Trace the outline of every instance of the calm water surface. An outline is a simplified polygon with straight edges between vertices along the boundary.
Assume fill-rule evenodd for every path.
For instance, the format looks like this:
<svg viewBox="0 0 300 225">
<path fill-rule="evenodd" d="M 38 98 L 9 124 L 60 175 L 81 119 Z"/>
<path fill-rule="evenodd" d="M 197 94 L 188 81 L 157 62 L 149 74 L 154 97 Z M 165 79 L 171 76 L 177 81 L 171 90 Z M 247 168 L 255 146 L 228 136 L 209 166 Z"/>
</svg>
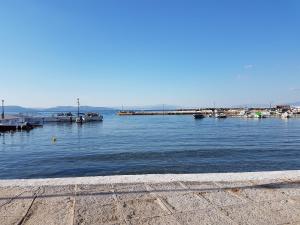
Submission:
<svg viewBox="0 0 300 225">
<path fill-rule="evenodd" d="M 104 121 L 100 123 L 92 123 L 80 125 L 74 124 L 47 124 L 42 128 L 38 128 L 28 132 L 0 135 L 0 178 L 31 178 L 83 176 L 129 174 L 164 173 L 196 173 L 219 172 L 258 171 L 277 170 L 300 169 L 300 119 L 283 120 L 279 119 L 264 119 L 260 120 L 231 118 L 220 120 L 209 118 L 201 120 L 194 120 L 192 116 L 129 116 L 120 117 L 112 113 L 104 113 Z M 56 143 L 51 142 L 54 135 L 57 139 Z"/>
</svg>

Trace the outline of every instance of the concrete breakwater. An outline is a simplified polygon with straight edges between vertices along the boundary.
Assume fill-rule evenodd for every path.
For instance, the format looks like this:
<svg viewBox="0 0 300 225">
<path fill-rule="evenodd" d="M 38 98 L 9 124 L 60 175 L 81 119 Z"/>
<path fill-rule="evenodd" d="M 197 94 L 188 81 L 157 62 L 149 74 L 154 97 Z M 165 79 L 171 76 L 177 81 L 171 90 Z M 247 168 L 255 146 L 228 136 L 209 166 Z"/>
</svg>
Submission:
<svg viewBox="0 0 300 225">
<path fill-rule="evenodd" d="M 188 115 L 201 114 L 212 117 L 217 114 L 221 113 L 229 117 L 283 117 L 281 116 L 290 117 L 300 117 L 300 110 L 297 108 L 282 108 L 279 107 L 275 108 L 251 108 L 247 109 L 241 108 L 212 108 L 190 109 L 167 110 L 160 110 L 144 111 L 140 110 L 136 111 L 132 110 L 126 111 L 119 111 L 117 114 L 121 116 L 149 115 Z"/>
<path fill-rule="evenodd" d="M 279 172 L 232 173 L 218 174 L 185 174 L 175 175 L 171 174 L 95 177 L 22 180 L 0 180 L 0 224 L 124 224 L 170 224 L 179 225 L 192 224 L 197 225 L 222 224 L 226 225 L 249 224 L 257 225 L 264 224 L 300 224 L 300 171 L 283 171 Z"/>
<path fill-rule="evenodd" d="M 196 110 L 186 111 L 176 110 L 174 111 L 122 111 L 118 112 L 118 115 L 122 116 L 131 115 L 191 115 L 196 114 L 202 112 L 200 111 L 194 111 Z"/>
</svg>

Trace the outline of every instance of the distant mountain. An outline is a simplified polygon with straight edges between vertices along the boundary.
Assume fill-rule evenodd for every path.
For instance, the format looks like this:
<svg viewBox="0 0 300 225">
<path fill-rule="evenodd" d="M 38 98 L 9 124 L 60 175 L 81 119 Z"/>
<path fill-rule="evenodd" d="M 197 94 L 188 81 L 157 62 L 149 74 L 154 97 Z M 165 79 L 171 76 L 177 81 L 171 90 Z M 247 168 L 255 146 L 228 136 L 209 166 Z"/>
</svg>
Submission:
<svg viewBox="0 0 300 225">
<path fill-rule="evenodd" d="M 43 109 L 43 111 L 49 111 L 62 112 L 77 111 L 77 106 L 58 106 L 54 107 Z M 80 106 L 80 111 L 100 111 L 113 110 L 117 110 L 116 108 L 102 107 L 86 106 Z"/>
<path fill-rule="evenodd" d="M 5 112 L 9 112 L 20 113 L 29 112 L 33 112 L 37 111 L 37 109 L 29 108 L 27 108 L 19 106 L 5 106 Z"/>
<path fill-rule="evenodd" d="M 41 111 L 58 112 L 72 112 L 77 111 L 77 107 L 75 106 L 60 106 L 48 108 L 27 108 L 19 106 L 5 106 L 5 112 L 10 113 L 20 113 L 37 112 Z M 99 111 L 118 110 L 115 108 L 101 107 L 85 106 L 81 106 L 80 109 L 80 111 L 84 112 L 91 111 Z"/>
</svg>

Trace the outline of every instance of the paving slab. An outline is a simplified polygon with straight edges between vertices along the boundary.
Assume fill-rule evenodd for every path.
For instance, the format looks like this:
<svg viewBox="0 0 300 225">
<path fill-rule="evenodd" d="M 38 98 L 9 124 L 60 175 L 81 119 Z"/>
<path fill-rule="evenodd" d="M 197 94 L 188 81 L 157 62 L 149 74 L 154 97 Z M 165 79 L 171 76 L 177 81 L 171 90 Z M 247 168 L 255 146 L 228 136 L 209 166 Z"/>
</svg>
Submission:
<svg viewBox="0 0 300 225">
<path fill-rule="evenodd" d="M 76 185 L 76 195 L 75 199 L 77 203 L 77 204 L 86 205 L 96 204 L 99 206 L 103 205 L 114 204 L 116 203 L 116 199 L 114 197 L 113 189 L 112 185 L 104 185 L 100 184 L 102 185 Z"/>
<path fill-rule="evenodd" d="M 38 193 L 26 215 L 22 224 L 30 225 L 39 224 L 55 225 L 64 224 L 72 224 L 74 215 L 73 204 L 74 206 L 74 186 L 64 186 L 60 187 L 60 186 L 55 187 L 51 186 L 41 187 Z"/>
<path fill-rule="evenodd" d="M 256 185 L 256 183 L 248 181 L 238 181 L 234 182 L 215 182 L 216 185 L 221 188 L 237 188 L 242 189 L 252 187 Z"/>
<path fill-rule="evenodd" d="M 124 202 L 122 202 L 122 211 L 125 216 L 126 214 L 126 219 L 130 220 L 136 218 L 143 218 L 160 217 L 165 216 L 169 214 L 169 211 L 168 211 L 160 200 L 156 198 L 149 198 L 151 199 L 132 200 Z"/>
<path fill-rule="evenodd" d="M 82 204 L 82 202 L 76 202 L 75 215 L 74 224 L 81 224 L 92 225 L 105 224 L 109 225 L 116 224 L 125 224 L 121 213 L 118 208 L 118 204 L 98 205 L 97 203 L 87 204 Z"/>
<path fill-rule="evenodd" d="M 164 197 L 168 195 L 172 195 L 175 192 L 185 192 L 189 191 L 188 189 L 179 182 L 172 182 L 168 183 L 156 183 L 148 184 L 146 185 L 148 190 L 149 191 L 153 194 L 157 194 L 155 195 L 160 196 Z"/>
<path fill-rule="evenodd" d="M 232 206 L 223 208 L 226 213 L 226 215 L 239 224 L 253 225 L 257 225 L 257 224 L 261 225 L 280 224 L 286 224 L 290 223 L 299 222 L 299 210 L 293 208 L 292 205 L 287 205 L 285 201 L 277 202 L 254 203 L 236 206 Z"/>
<path fill-rule="evenodd" d="M 198 193 L 198 195 L 204 198 L 212 204 L 218 207 L 223 207 L 235 205 L 239 205 L 247 203 L 247 200 L 228 193 L 226 190 L 217 190 L 219 191 L 211 192 L 202 192 Z"/>
<path fill-rule="evenodd" d="M 194 193 L 190 193 L 188 192 L 184 193 L 180 192 L 179 193 L 175 192 L 176 193 L 166 195 L 162 197 L 163 201 L 171 208 L 171 211 L 176 212 L 183 212 L 188 211 L 199 210 L 203 209 L 210 208 L 212 207 L 210 203 L 206 200 L 205 199 L 198 196 Z"/>
<path fill-rule="evenodd" d="M 288 199 L 286 200 L 276 201 L 272 201 L 261 203 L 259 203 L 257 207 L 262 209 L 274 219 L 276 219 L 277 224 L 292 223 L 296 223 L 300 224 L 300 202 L 298 202 L 292 199 Z"/>
<path fill-rule="evenodd" d="M 255 202 L 275 201 L 286 199 L 289 197 L 285 192 L 285 191 L 280 189 L 266 188 L 261 188 L 257 187 L 259 188 L 252 188 L 242 189 L 236 192 L 236 193 L 240 195 L 240 196 Z"/>
<path fill-rule="evenodd" d="M 89 224 L 93 225 L 100 224 L 106 224 L 110 225 L 115 224 L 125 224 L 124 219 L 120 210 L 118 206 L 118 203 L 114 196 L 112 185 L 78 185 L 76 189 L 76 193 L 74 209 L 74 224 Z"/>
<path fill-rule="evenodd" d="M 134 184 L 114 184 L 113 187 L 115 193 L 119 201 L 126 201 L 140 199 L 146 199 L 151 198 L 151 194 L 150 193 L 147 189 L 145 185 L 142 183 L 137 183 L 139 184 L 132 183 Z"/>
<path fill-rule="evenodd" d="M 24 218 L 27 213 L 38 189 L 39 188 L 34 188 L 30 187 L 30 188 L 11 187 L 9 188 L 1 188 L 0 191 L 0 224 L 2 225 L 6 225 L 17 224 Z"/>
<path fill-rule="evenodd" d="M 219 190 L 221 188 L 214 182 L 197 182 L 189 181 L 191 182 L 185 181 L 187 182 L 181 182 L 183 185 L 193 192 L 206 192 Z"/>
<path fill-rule="evenodd" d="M 174 215 L 179 222 L 183 225 L 236 225 L 236 223 L 229 218 L 222 214 L 219 210 L 215 209 L 205 209 L 207 210 L 202 210 L 190 212 L 186 212 L 177 214 Z"/>
<path fill-rule="evenodd" d="M 136 225 L 140 224 L 147 225 L 181 225 L 173 215 L 169 215 L 165 216 L 146 218 L 136 218 L 129 221 L 129 224 L 132 225 Z"/>
</svg>

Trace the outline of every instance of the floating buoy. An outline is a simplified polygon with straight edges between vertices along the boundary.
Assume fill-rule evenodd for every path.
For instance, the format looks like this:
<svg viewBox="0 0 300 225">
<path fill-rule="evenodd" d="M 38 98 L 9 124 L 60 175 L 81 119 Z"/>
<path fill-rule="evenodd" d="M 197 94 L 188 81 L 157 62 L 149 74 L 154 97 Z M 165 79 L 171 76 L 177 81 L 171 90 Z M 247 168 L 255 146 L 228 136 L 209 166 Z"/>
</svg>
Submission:
<svg viewBox="0 0 300 225">
<path fill-rule="evenodd" d="M 52 143 L 56 143 L 57 139 L 57 138 L 53 136 L 52 139 Z"/>
</svg>

